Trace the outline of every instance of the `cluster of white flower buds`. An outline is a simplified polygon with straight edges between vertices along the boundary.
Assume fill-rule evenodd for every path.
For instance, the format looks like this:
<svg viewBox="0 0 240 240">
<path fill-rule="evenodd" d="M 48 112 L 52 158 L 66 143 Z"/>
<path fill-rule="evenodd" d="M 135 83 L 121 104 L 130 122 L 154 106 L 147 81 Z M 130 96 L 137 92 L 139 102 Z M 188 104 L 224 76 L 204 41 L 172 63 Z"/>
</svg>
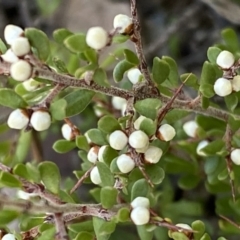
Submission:
<svg viewBox="0 0 240 240">
<path fill-rule="evenodd" d="M 225 77 L 218 78 L 214 84 L 214 90 L 217 95 L 223 97 L 230 95 L 233 91 L 237 92 L 240 91 L 240 77 L 238 74 L 231 79 L 223 78 Z M 229 68 L 233 67 L 235 60 L 234 56 L 231 52 L 224 50 L 225 51 L 221 51 L 216 60 L 216 62 L 221 69 L 226 70 L 231 69 Z"/>
<path fill-rule="evenodd" d="M 49 113 L 47 111 L 43 110 L 37 110 L 32 113 L 31 118 L 28 111 L 24 109 L 14 109 L 16 110 L 12 111 L 8 118 L 8 119 L 7 123 L 10 128 L 14 129 L 18 129 L 20 130 L 26 128 L 29 124 L 37 131 L 43 131 L 49 128 L 51 124 L 51 117 Z"/>
<path fill-rule="evenodd" d="M 150 219 L 150 213 L 149 209 L 150 205 L 149 199 L 145 197 L 136 197 L 131 203 L 132 210 L 130 216 L 132 220 L 135 225 L 143 225 L 148 223 Z"/>
<path fill-rule="evenodd" d="M 26 37 L 24 37 L 24 33 L 23 29 L 17 26 L 13 25 L 7 25 L 4 31 L 4 35 L 6 42 L 12 47 L 6 51 L 6 53 L 1 55 L 2 59 L 7 62 L 11 63 L 10 72 L 11 77 L 17 81 L 25 81 L 29 79 L 31 77 L 32 73 L 32 67 L 30 63 L 28 61 L 24 60 L 24 56 L 30 53 L 31 49 L 30 43 Z"/>
<path fill-rule="evenodd" d="M 88 46 L 96 50 L 99 50 L 103 48 L 108 44 L 109 40 L 109 35 L 107 31 L 103 28 L 99 26 L 95 26 L 97 27 L 92 27 L 87 31 L 86 38 L 86 42 Z M 130 27 L 132 24 L 132 19 L 126 15 L 120 14 L 116 16 L 115 17 L 113 23 L 114 28 L 118 30 L 119 33 L 124 34 L 128 33 L 128 32 L 131 27 Z"/>
</svg>

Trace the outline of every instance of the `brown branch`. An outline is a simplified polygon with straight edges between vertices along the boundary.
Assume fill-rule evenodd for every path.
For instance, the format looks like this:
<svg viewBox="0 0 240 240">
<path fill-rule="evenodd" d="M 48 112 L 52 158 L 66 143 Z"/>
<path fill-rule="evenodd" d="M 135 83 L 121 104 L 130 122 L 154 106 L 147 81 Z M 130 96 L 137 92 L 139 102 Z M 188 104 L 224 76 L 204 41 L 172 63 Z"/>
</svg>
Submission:
<svg viewBox="0 0 240 240">
<path fill-rule="evenodd" d="M 232 225 L 239 229 L 240 229 L 240 225 L 234 222 L 228 218 L 222 215 L 219 215 L 219 216 Z"/>
<path fill-rule="evenodd" d="M 67 233 L 65 225 L 62 214 L 60 213 L 55 213 L 54 216 L 54 220 L 56 228 L 55 240 L 68 240 L 70 239 Z"/>
</svg>

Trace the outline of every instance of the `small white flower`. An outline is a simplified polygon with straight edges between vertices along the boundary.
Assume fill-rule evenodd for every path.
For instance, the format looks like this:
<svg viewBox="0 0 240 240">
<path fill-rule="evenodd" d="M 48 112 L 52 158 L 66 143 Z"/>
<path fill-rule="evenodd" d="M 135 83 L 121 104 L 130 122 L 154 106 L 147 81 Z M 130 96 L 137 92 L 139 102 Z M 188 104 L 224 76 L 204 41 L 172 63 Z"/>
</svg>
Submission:
<svg viewBox="0 0 240 240">
<path fill-rule="evenodd" d="M 130 156 L 126 154 L 123 154 L 118 157 L 116 162 L 119 169 L 122 173 L 128 173 L 132 171 L 135 166 L 135 162 L 134 161 Z"/>
<path fill-rule="evenodd" d="M 31 79 L 25 81 L 22 83 L 24 88 L 28 91 L 30 92 L 36 90 L 38 88 L 39 84 L 40 83 L 36 81 L 32 78 L 29 78 Z"/>
<path fill-rule="evenodd" d="M 114 132 L 110 134 L 109 139 L 109 143 L 112 148 L 116 150 L 121 150 L 127 145 L 128 139 L 125 133 L 119 130 L 118 130 L 114 131 Z"/>
<path fill-rule="evenodd" d="M 19 60 L 11 65 L 10 69 L 10 73 L 11 77 L 17 81 L 23 81 L 28 80 L 31 76 L 32 72 L 32 68 L 30 64 L 26 61 L 22 60 Z"/>
<path fill-rule="evenodd" d="M 187 230 L 192 230 L 192 228 L 188 225 L 183 223 L 180 223 L 176 224 L 176 226 Z M 180 233 L 182 230 L 179 230 Z"/>
<path fill-rule="evenodd" d="M 149 142 L 149 136 L 148 138 L 147 134 L 140 130 L 138 130 L 133 132 L 132 132 L 129 137 L 129 143 L 131 146 L 132 147 L 138 149 L 144 148 Z"/>
<path fill-rule="evenodd" d="M 10 128 L 15 129 L 22 129 L 26 127 L 28 125 L 29 121 L 29 117 L 26 111 L 22 109 L 16 109 L 9 115 L 7 123 Z"/>
<path fill-rule="evenodd" d="M 219 96 L 223 97 L 228 95 L 232 93 L 232 85 L 230 80 L 223 78 L 218 78 L 214 84 L 214 92 Z"/>
<path fill-rule="evenodd" d="M 34 112 L 31 117 L 30 122 L 33 128 L 37 131 L 43 131 L 49 128 L 51 124 L 51 117 L 49 113 L 45 111 L 39 110 L 38 110 Z"/>
<path fill-rule="evenodd" d="M 94 49 L 98 50 L 101 49 L 107 45 L 108 41 L 108 34 L 105 29 L 104 29 L 101 27 L 93 27 L 89 29 L 86 36 L 86 41 L 87 45 Z"/>
<path fill-rule="evenodd" d="M 131 203 L 132 208 L 140 207 L 149 208 L 150 206 L 150 202 L 148 198 L 144 197 L 138 197 L 134 199 Z"/>
<path fill-rule="evenodd" d="M 90 173 L 90 178 L 93 183 L 97 185 L 101 184 L 102 181 L 101 180 L 99 172 L 97 166 L 94 166 L 91 172 Z"/>
<path fill-rule="evenodd" d="M 69 141 L 73 140 L 75 136 L 74 135 L 72 131 L 72 128 L 69 126 L 70 125 L 65 123 L 62 127 L 61 130 L 63 138 Z"/>
<path fill-rule="evenodd" d="M 216 60 L 217 66 L 218 64 L 221 68 L 225 69 L 229 69 L 233 65 L 235 60 L 234 55 L 230 52 L 225 50 L 221 52 L 220 53 L 217 58 Z"/>
<path fill-rule="evenodd" d="M 144 207 L 135 207 L 137 208 L 133 208 L 133 210 L 132 210 L 130 215 L 132 220 L 135 225 L 143 225 L 148 223 L 150 219 L 150 214 L 149 209 L 148 209 Z"/>
<path fill-rule="evenodd" d="M 206 156 L 206 154 L 201 150 L 209 144 L 210 143 L 206 140 L 204 140 L 200 142 L 199 143 L 196 150 L 197 154 L 201 156 Z"/>
<path fill-rule="evenodd" d="M 149 146 L 145 153 L 144 154 L 145 161 L 147 161 L 147 162 L 155 164 L 155 163 L 159 162 L 160 159 L 163 153 L 162 149 L 159 148 L 154 146 Z"/>
<path fill-rule="evenodd" d="M 11 63 L 15 63 L 15 62 L 19 61 L 19 58 L 13 53 L 11 49 L 8 49 L 5 53 L 1 55 L 2 59 L 7 62 Z"/>
<path fill-rule="evenodd" d="M 196 121 L 192 120 L 193 121 L 189 121 L 185 123 L 184 122 L 183 129 L 185 132 L 189 137 L 194 137 L 192 138 L 196 137 L 197 130 L 199 127 Z"/>
<path fill-rule="evenodd" d="M 122 109 L 127 102 L 126 99 L 119 97 L 116 96 L 112 97 L 112 105 L 115 109 L 119 110 L 123 110 Z"/>
<path fill-rule="evenodd" d="M 175 129 L 170 125 L 168 124 L 164 124 L 160 126 L 158 130 L 157 137 L 162 140 L 165 141 L 169 141 L 173 139 L 175 137 L 176 133 Z"/>
<path fill-rule="evenodd" d="M 130 28 L 132 24 L 132 19 L 128 16 L 123 14 L 119 14 L 114 17 L 113 25 L 115 29 L 119 28 L 118 32 L 121 33 L 126 33 L 128 32 L 128 28 Z"/>
<path fill-rule="evenodd" d="M 87 158 L 89 161 L 95 164 L 97 162 L 98 158 L 99 147 L 97 146 L 92 147 L 88 152 L 87 157 Z"/>
<path fill-rule="evenodd" d="M 232 80 L 231 82 L 232 84 L 232 89 L 236 92 L 240 91 L 240 75 L 236 75 Z"/>
<path fill-rule="evenodd" d="M 14 54 L 19 57 L 23 56 L 29 53 L 30 51 L 30 44 L 27 38 L 23 37 L 20 37 L 16 39 L 12 42 L 11 48 Z"/>
<path fill-rule="evenodd" d="M 234 163 L 237 165 L 240 165 L 240 149 L 234 149 L 231 153 L 230 158 L 231 156 L 231 159 L 233 162 Z"/>
<path fill-rule="evenodd" d="M 140 116 L 135 120 L 134 124 L 134 128 L 137 130 L 141 129 L 140 128 L 140 126 L 143 120 L 147 118 L 146 117 L 141 115 L 142 116 Z"/>
<path fill-rule="evenodd" d="M 127 72 L 127 76 L 131 83 L 134 84 L 138 83 L 140 79 L 141 74 L 142 75 L 139 69 L 137 68 L 133 68 L 131 69 Z"/>
<path fill-rule="evenodd" d="M 6 234 L 0 239 L 5 240 L 15 240 L 16 239 L 14 235 L 9 233 L 7 234 Z"/>
<path fill-rule="evenodd" d="M 98 152 L 98 159 L 100 162 L 104 162 L 104 160 L 103 156 L 104 152 L 108 146 L 109 145 L 104 145 L 102 146 L 101 146 Z"/>
<path fill-rule="evenodd" d="M 18 27 L 19 26 L 9 24 L 9 25 L 6 26 L 4 30 L 4 37 L 7 43 L 10 45 L 12 44 L 14 40 L 21 36 L 23 33 L 24 32 L 22 28 Z"/>
</svg>

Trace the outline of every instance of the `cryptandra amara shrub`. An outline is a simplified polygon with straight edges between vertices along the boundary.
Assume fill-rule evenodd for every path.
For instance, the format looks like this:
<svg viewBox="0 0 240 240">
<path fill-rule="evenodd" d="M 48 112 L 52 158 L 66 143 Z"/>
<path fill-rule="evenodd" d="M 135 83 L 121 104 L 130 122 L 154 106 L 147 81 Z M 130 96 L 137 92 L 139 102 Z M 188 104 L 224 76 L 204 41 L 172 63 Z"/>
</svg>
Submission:
<svg viewBox="0 0 240 240">
<path fill-rule="evenodd" d="M 143 239 L 207 240 L 226 233 L 238 234 L 238 224 L 233 221 L 240 218 L 238 199 L 239 193 L 240 137 L 238 129 L 240 125 L 238 102 L 240 98 L 239 54 L 240 50 L 236 35 L 232 29 L 223 29 L 222 36 L 225 42 L 219 47 L 209 47 L 207 54 L 208 60 L 204 61 L 200 78 L 192 73 L 179 74 L 176 62 L 169 56 L 155 57 L 151 69 L 147 66 L 142 48 L 139 22 L 137 17 L 136 0 L 131 0 L 131 16 L 120 14 L 113 19 L 113 29 L 108 31 L 99 26 L 90 28 L 86 34 L 75 34 L 63 28 L 53 31 L 53 42 L 40 30 L 33 28 L 22 29 L 13 25 L 6 26 L 4 33 L 5 41 L 0 41 L 0 73 L 8 77 L 9 87 L 0 89 L 0 104 L 12 109 L 7 121 L 0 126 L 1 134 L 10 127 L 19 133 L 19 140 L 10 143 L 5 141 L 0 143 L 0 186 L 16 189 L 16 196 L 0 195 L 0 214 L 1 236 L 3 240 L 18 239 L 96 239 L 100 240 L 117 239 L 123 232 L 126 239 Z M 74 171 L 76 178 L 66 181 L 62 179 L 57 165 L 50 161 L 43 161 L 39 156 L 31 162 L 24 163 L 30 148 L 30 144 L 40 133 L 41 139 L 47 138 L 50 131 L 58 126 L 63 138 L 54 142 L 53 149 L 60 154 L 77 149 L 81 168 Z M 81 124 L 73 124 L 72 117 L 80 114 L 92 117 L 83 110 L 93 108 L 98 119 L 97 126 L 91 129 L 83 130 Z M 216 217 L 219 221 L 219 229 L 214 228 L 204 212 L 204 196 L 214 196 Z M 90 193 L 93 204 L 85 203 L 77 197 L 76 190 L 86 183 L 91 183 Z M 123 48 L 115 50 L 104 59 L 99 60 L 102 53 L 108 51 L 108 46 L 121 44 L 127 41 L 132 42 L 136 51 Z M 174 199 L 173 185 L 177 185 L 185 193 L 180 200 Z M 184 94 L 183 86 L 195 89 L 196 97 L 192 99 Z M 225 102 L 226 110 L 212 101 L 213 95 L 217 95 Z M 111 84 L 105 71 L 113 66 L 113 79 L 116 84 Z M 16 218 L 19 225 L 18 232 L 6 226 Z M 137 227 L 137 236 L 125 226 Z"/>
</svg>

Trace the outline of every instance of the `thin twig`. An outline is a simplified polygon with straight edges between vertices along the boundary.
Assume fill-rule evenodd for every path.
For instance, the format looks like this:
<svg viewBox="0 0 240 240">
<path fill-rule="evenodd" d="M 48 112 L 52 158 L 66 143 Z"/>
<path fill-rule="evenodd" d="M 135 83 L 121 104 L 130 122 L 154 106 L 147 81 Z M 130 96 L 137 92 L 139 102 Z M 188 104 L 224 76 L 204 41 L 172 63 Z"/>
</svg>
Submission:
<svg viewBox="0 0 240 240">
<path fill-rule="evenodd" d="M 67 233 L 63 218 L 63 215 L 60 213 L 55 213 L 54 216 L 54 220 L 56 228 L 56 231 L 55 240 L 68 240 L 70 239 Z"/>
<path fill-rule="evenodd" d="M 219 215 L 219 216 L 232 225 L 239 229 L 240 229 L 240 225 L 234 222 L 228 218 L 222 215 Z"/>
</svg>

